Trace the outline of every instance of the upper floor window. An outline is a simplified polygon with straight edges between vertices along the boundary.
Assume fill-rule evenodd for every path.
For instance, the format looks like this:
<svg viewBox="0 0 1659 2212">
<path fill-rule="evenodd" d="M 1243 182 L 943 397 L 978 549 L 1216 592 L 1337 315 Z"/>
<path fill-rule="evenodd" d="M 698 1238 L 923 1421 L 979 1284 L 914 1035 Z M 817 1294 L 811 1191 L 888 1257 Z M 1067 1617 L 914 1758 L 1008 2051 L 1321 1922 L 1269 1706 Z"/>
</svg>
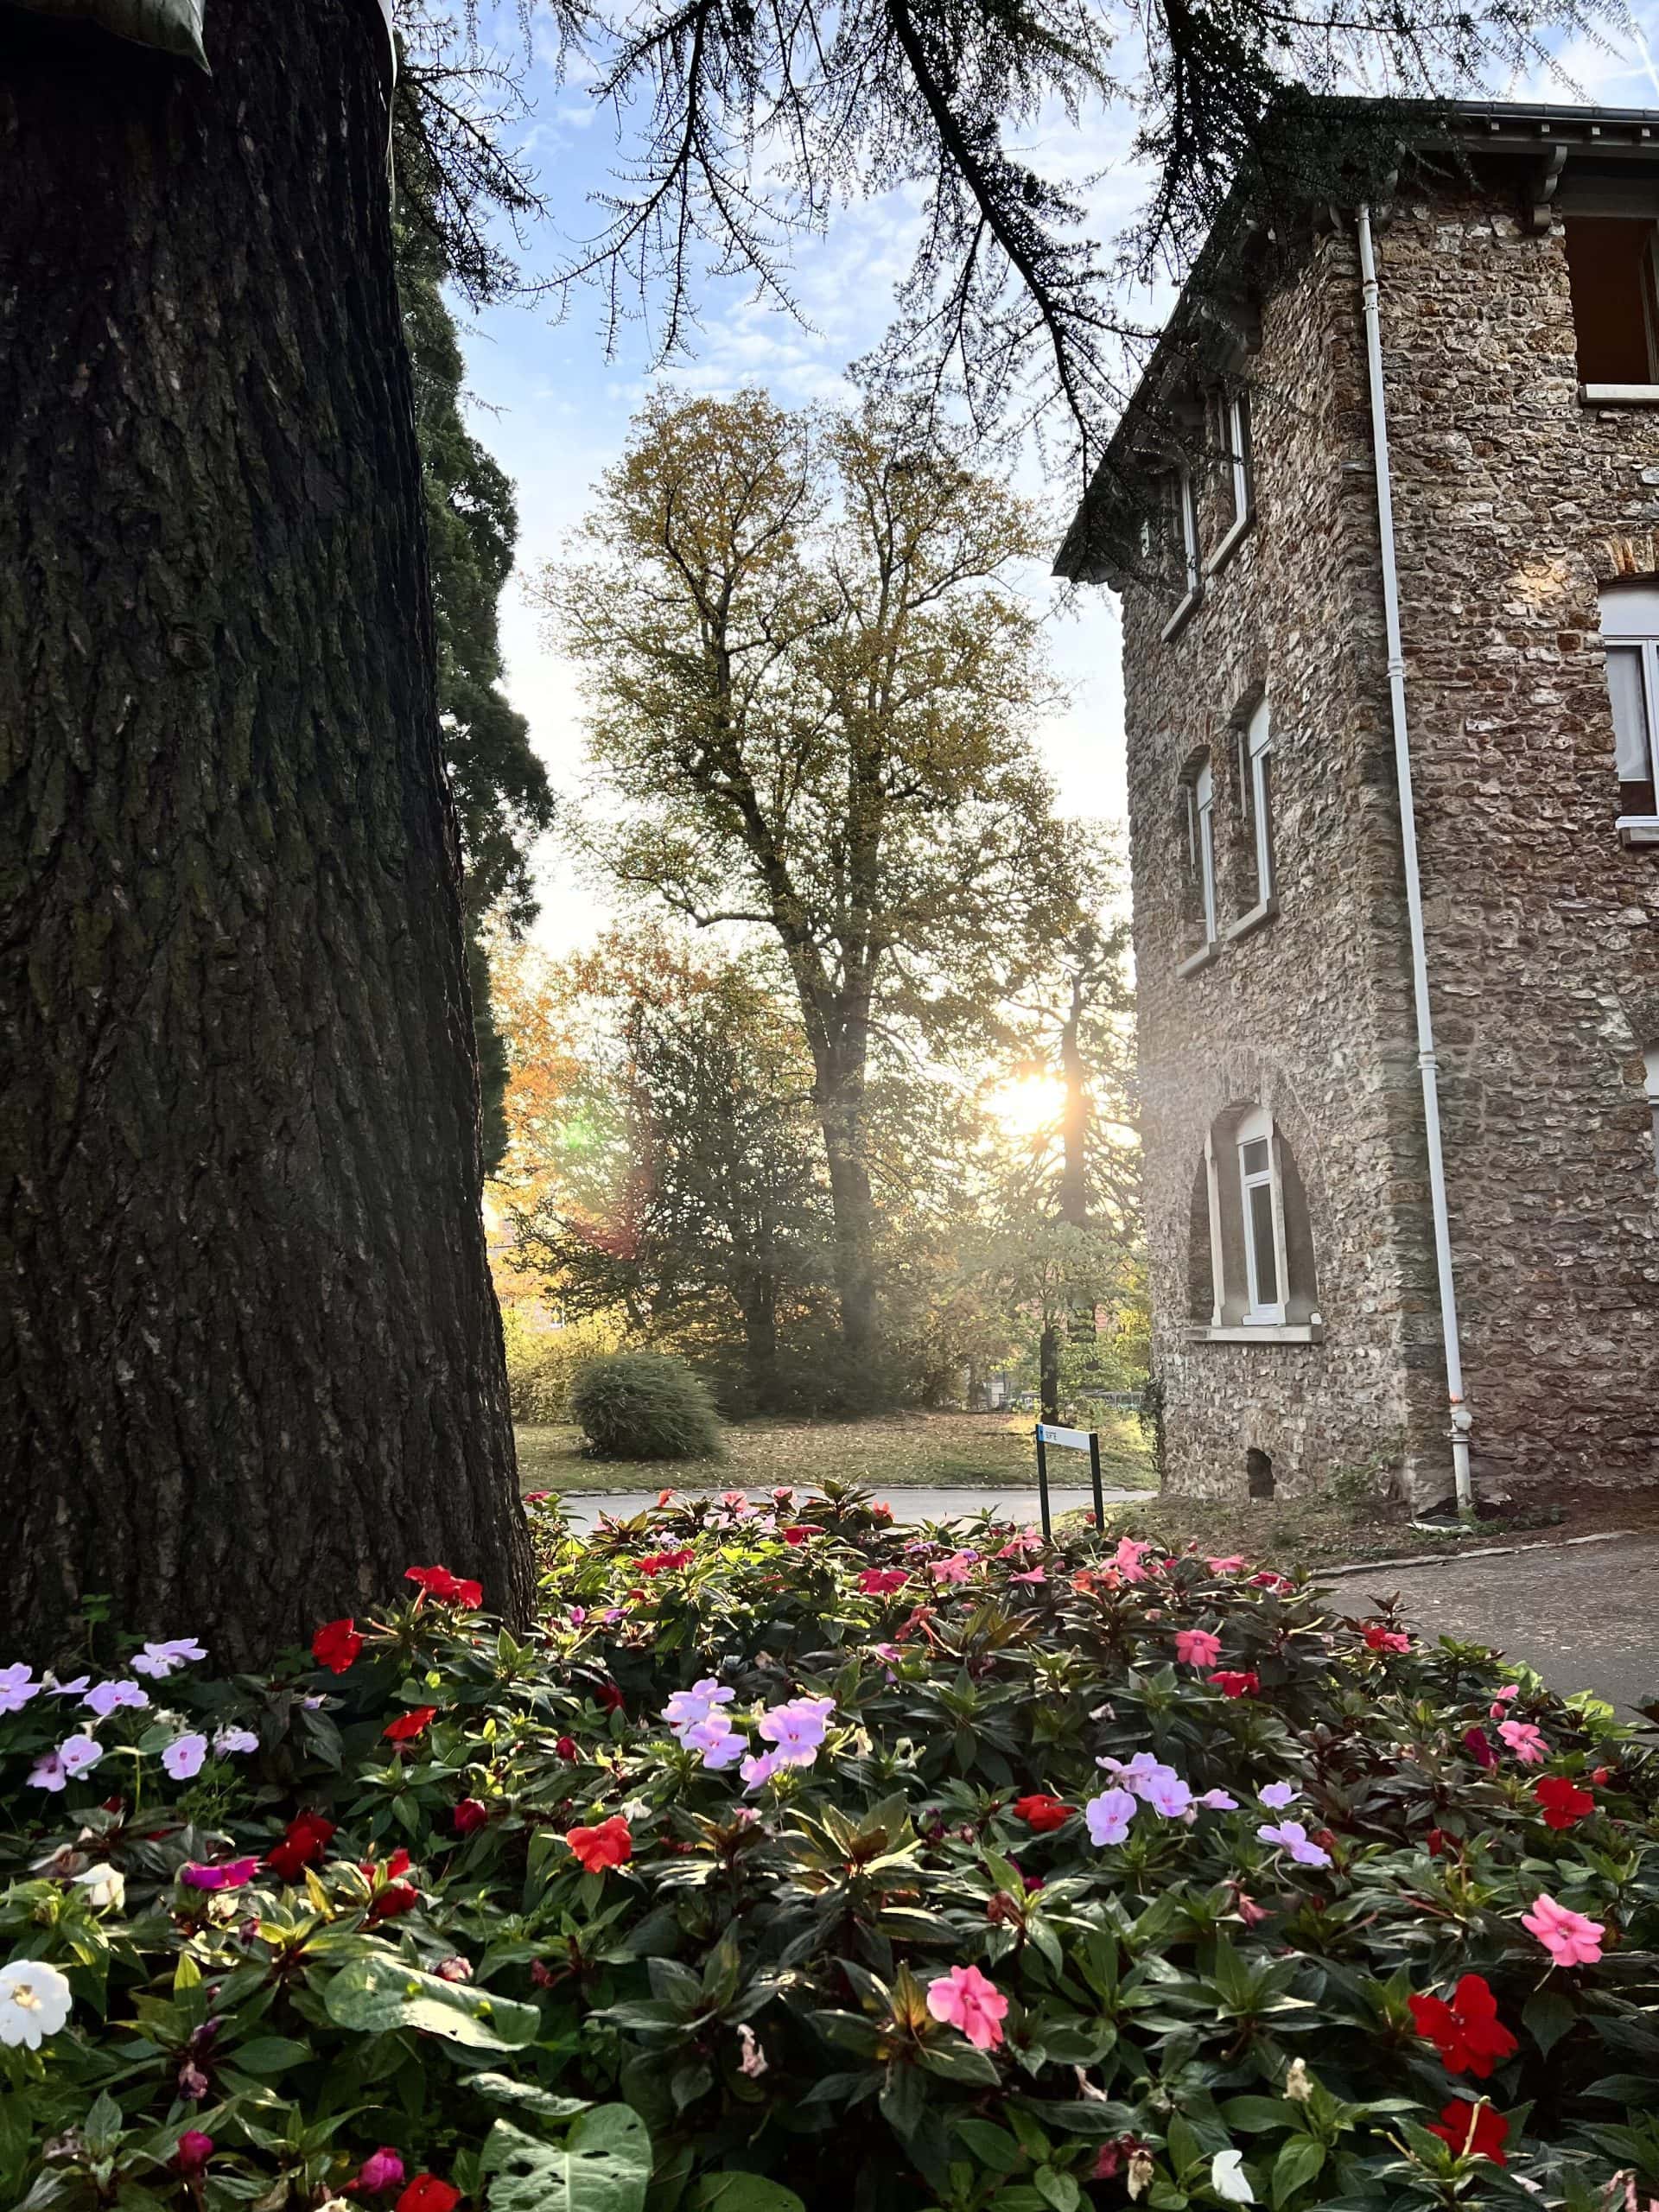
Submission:
<svg viewBox="0 0 1659 2212">
<path fill-rule="evenodd" d="M 1565 222 L 1565 238 L 1579 373 L 1586 398 L 1613 397 L 1659 386 L 1659 280 L 1656 276 L 1659 228 L 1649 216 L 1636 215 L 1567 216 Z"/>
<path fill-rule="evenodd" d="M 1252 915 L 1274 895 L 1272 841 L 1270 712 L 1264 697 L 1236 734 L 1236 777 L 1243 844 L 1242 858 L 1244 907 Z"/>
<path fill-rule="evenodd" d="M 1230 554 L 1249 525 L 1254 512 L 1254 492 L 1251 464 L 1249 399 L 1245 391 L 1217 388 L 1211 406 L 1212 435 L 1219 458 L 1217 523 L 1220 534 L 1205 564 L 1205 574 L 1213 574 Z"/>
<path fill-rule="evenodd" d="M 1181 595 L 1160 633 L 1166 640 L 1173 634 L 1198 603 L 1202 590 L 1202 568 L 1196 494 L 1191 468 L 1183 461 L 1160 479 L 1160 536 L 1162 563 L 1176 578 Z"/>
<path fill-rule="evenodd" d="M 1600 619 L 1613 721 L 1621 833 L 1650 842 L 1639 834 L 1645 830 L 1659 838 L 1659 585 L 1610 585 L 1602 591 Z"/>
<path fill-rule="evenodd" d="M 1207 754 L 1183 783 L 1185 813 L 1187 876 L 1190 888 L 1196 893 L 1198 919 L 1202 921 L 1202 950 L 1212 947 L 1217 936 L 1217 918 L 1213 772 Z"/>
</svg>

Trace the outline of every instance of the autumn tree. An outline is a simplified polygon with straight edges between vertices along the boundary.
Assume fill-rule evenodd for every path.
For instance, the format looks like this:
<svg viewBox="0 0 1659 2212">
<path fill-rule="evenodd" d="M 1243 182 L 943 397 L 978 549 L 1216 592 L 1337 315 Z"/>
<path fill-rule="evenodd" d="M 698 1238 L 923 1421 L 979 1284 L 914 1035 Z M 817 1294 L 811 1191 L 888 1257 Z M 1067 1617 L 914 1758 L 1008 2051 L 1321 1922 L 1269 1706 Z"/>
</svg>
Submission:
<svg viewBox="0 0 1659 2212">
<path fill-rule="evenodd" d="M 939 1041 L 1019 987 L 1052 940 L 1077 919 L 1046 783 L 1026 733 L 1047 694 L 1034 613 L 1014 586 L 1014 569 L 1043 541 L 1032 508 L 969 464 L 961 442 L 913 435 L 901 414 L 792 415 L 753 391 L 729 401 L 655 399 L 638 419 L 624 459 L 607 474 L 578 556 L 544 579 L 559 639 L 584 664 L 595 796 L 585 834 L 614 882 L 703 930 L 727 925 L 766 931 L 780 949 L 798 1005 L 833 1202 L 835 1272 L 848 1363 L 872 1373 L 876 1339 L 875 1241 L 867 1109 L 872 1039 L 885 1030 Z"/>
</svg>

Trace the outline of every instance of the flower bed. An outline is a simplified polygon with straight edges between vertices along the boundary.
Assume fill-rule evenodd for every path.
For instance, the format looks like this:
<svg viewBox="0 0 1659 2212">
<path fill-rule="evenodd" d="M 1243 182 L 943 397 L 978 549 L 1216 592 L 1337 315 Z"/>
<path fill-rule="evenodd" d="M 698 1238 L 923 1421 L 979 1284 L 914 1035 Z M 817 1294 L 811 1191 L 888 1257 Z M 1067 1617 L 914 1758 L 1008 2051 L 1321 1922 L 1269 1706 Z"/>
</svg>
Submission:
<svg viewBox="0 0 1659 2212">
<path fill-rule="evenodd" d="M 371 2211 L 812 2212 L 1080 2212 L 1084 2206 L 1640 2205 L 1659 2190 L 1656 1760 L 1601 1709 L 1572 1710 L 1464 1648 L 1421 1648 L 1389 1617 L 1345 1622 L 1318 1592 L 1243 1563 L 1087 1538 L 1059 1548 L 1006 1527 L 913 1537 L 854 1493 L 799 1510 L 787 1497 L 674 1504 L 579 1545 L 542 1503 L 543 1625 L 520 1642 L 480 1613 L 478 1587 L 430 1567 L 376 1621 L 327 1624 L 309 1654 L 268 1677 L 219 1679 L 188 1638 L 148 1645 L 70 1680 L 0 1669 L 0 2202 L 29 2209 L 353 2206 Z"/>
</svg>

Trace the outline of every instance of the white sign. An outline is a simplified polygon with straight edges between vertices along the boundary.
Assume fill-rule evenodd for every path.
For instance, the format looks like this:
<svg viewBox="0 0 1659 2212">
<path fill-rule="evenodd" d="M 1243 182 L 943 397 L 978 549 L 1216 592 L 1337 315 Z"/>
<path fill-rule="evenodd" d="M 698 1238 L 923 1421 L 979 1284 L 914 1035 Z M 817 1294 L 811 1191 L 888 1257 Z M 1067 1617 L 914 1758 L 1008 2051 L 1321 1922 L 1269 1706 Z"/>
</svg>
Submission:
<svg viewBox="0 0 1659 2212">
<path fill-rule="evenodd" d="M 1085 1452 L 1090 1450 L 1090 1436 L 1089 1433 L 1039 1423 L 1037 1427 L 1037 1434 L 1046 1443 Z"/>
</svg>

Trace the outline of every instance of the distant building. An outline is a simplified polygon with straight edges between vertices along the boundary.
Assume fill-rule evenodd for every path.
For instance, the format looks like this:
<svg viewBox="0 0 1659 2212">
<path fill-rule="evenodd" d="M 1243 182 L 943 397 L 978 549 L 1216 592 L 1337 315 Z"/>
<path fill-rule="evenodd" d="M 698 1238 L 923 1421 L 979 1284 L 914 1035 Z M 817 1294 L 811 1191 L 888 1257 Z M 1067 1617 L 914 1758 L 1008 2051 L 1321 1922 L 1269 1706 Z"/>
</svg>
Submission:
<svg viewBox="0 0 1659 2212">
<path fill-rule="evenodd" d="M 1452 149 L 1416 149 L 1378 206 L 1268 228 L 1232 209 L 1171 322 L 1056 565 L 1121 590 L 1147 1191 L 1168 1482 L 1190 1492 L 1310 1491 L 1351 1469 L 1398 1470 L 1420 1507 L 1450 1496 L 1459 1436 L 1477 1489 L 1659 1476 L 1659 113 L 1471 105 L 1457 110 Z M 1363 258 L 1373 254 L 1382 410 L 1376 408 Z M 1399 607 L 1395 689 L 1378 444 Z M 1408 865 L 1400 758 L 1414 801 L 1416 867 Z M 1438 1103 L 1444 1172 L 1433 1173 L 1428 1118 Z M 1421 888 L 1417 946 L 1408 880 Z"/>
</svg>

